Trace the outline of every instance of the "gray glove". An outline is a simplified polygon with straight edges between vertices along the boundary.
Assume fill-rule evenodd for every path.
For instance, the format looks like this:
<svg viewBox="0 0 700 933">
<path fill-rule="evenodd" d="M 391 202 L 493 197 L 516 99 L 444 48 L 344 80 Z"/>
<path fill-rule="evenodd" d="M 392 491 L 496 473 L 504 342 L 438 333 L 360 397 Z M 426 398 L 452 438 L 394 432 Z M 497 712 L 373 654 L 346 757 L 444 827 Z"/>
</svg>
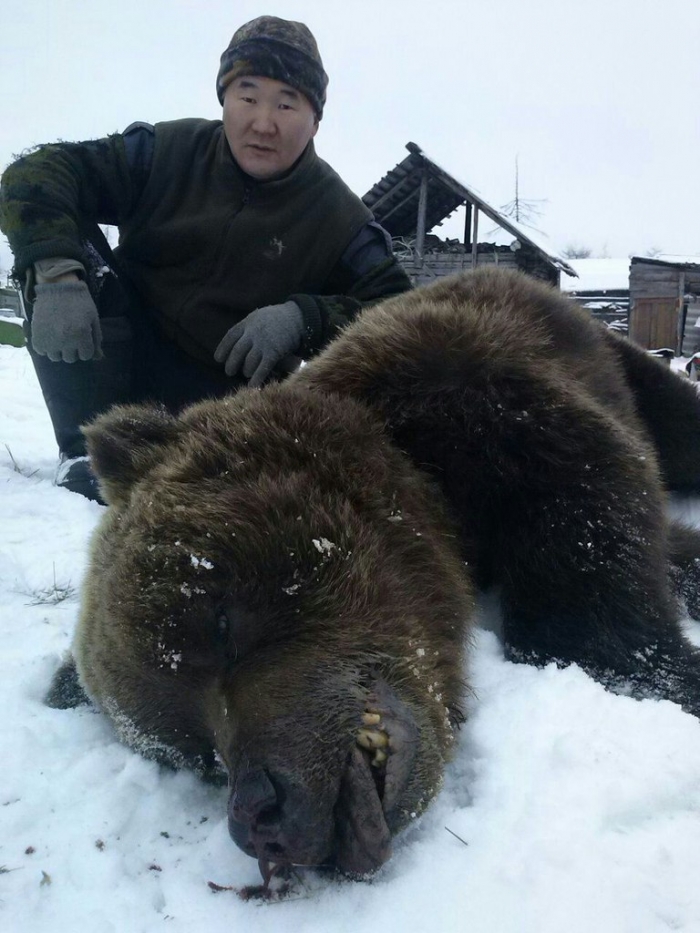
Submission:
<svg viewBox="0 0 700 933">
<path fill-rule="evenodd" d="M 31 325 L 32 346 L 37 354 L 49 356 L 50 361 L 71 363 L 80 360 L 102 359 L 103 355 L 101 348 L 102 336 L 97 309 L 86 284 L 80 280 L 75 282 L 45 283 L 36 285 Z"/>
<path fill-rule="evenodd" d="M 300 348 L 304 332 L 303 314 L 296 302 L 290 300 L 282 304 L 266 306 L 252 312 L 227 332 L 215 350 L 214 357 L 217 362 L 223 363 L 227 376 L 233 376 L 241 370 L 252 388 L 263 384 L 277 364 Z"/>
</svg>

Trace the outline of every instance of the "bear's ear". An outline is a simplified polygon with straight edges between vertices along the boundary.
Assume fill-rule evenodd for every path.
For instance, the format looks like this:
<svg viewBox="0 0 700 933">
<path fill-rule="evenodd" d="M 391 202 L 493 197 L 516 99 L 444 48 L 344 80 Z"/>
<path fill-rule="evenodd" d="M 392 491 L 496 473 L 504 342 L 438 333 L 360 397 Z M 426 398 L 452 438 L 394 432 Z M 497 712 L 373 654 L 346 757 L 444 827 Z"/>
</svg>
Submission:
<svg viewBox="0 0 700 933">
<path fill-rule="evenodd" d="M 162 459 L 163 450 L 177 438 L 180 432 L 180 423 L 163 406 L 148 405 L 116 406 L 81 429 L 85 436 L 92 469 L 98 478 L 105 502 L 110 505 L 125 504 L 132 486 Z"/>
</svg>

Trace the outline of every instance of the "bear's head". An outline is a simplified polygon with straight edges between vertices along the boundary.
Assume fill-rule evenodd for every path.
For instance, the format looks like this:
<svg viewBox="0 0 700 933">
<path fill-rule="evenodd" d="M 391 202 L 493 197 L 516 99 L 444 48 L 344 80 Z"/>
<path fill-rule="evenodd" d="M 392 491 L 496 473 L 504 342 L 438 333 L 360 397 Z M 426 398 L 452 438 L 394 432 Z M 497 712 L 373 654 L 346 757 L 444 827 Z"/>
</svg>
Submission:
<svg viewBox="0 0 700 933">
<path fill-rule="evenodd" d="M 85 429 L 90 457 L 110 506 L 94 536 L 74 654 L 81 681 L 90 698 L 111 717 L 121 737 L 143 753 L 173 765 L 190 764 L 209 776 L 225 771 L 229 784 L 228 826 L 237 845 L 266 865 L 330 865 L 356 875 L 377 869 L 389 855 L 391 836 L 424 808 L 439 787 L 462 697 L 464 636 L 471 610 L 470 588 L 439 493 L 387 440 L 378 418 L 358 403 L 280 385 L 195 405 L 176 418 L 153 406 L 115 408 Z"/>
</svg>

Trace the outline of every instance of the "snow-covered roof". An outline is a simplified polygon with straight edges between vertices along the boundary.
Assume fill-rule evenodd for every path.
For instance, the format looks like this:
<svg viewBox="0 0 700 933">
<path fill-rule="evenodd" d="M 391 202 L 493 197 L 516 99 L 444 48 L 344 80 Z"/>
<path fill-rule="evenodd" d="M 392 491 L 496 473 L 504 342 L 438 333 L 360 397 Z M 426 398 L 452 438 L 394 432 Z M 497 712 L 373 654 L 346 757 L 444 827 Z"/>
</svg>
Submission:
<svg viewBox="0 0 700 933">
<path fill-rule="evenodd" d="M 568 261 L 578 275 L 578 279 L 563 279 L 560 286 L 563 291 L 570 292 L 599 292 L 629 290 L 630 258 L 589 258 L 587 259 L 572 259 Z"/>
<path fill-rule="evenodd" d="M 653 257 L 641 256 L 633 256 L 631 262 L 643 262 L 655 264 L 678 266 L 700 266 L 700 254 L 689 255 L 671 254 L 661 254 Z"/>
<path fill-rule="evenodd" d="M 576 293 L 587 292 L 603 293 L 611 291 L 628 291 L 631 262 L 678 266 L 700 266 L 700 255 L 686 255 L 662 254 L 654 257 L 634 256 L 630 258 L 593 258 L 568 260 L 569 264 L 578 273 L 578 279 L 562 279 L 560 287 L 563 291 Z"/>
</svg>

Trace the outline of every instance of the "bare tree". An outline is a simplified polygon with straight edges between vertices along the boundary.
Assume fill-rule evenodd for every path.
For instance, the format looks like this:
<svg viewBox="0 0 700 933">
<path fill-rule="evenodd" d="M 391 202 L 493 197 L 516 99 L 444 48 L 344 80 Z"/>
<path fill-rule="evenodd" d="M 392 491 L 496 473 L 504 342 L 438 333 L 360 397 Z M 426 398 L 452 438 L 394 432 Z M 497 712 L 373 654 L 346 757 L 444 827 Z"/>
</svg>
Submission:
<svg viewBox="0 0 700 933">
<path fill-rule="evenodd" d="M 563 258 L 570 259 L 584 259 L 591 258 L 592 254 L 592 249 L 577 243 L 571 243 L 566 246 L 562 253 Z"/>
<path fill-rule="evenodd" d="M 540 217 L 543 213 L 543 208 L 539 206 L 547 203 L 546 199 L 525 199 L 520 196 L 519 171 L 519 155 L 516 155 L 515 162 L 515 195 L 513 199 L 500 207 L 501 212 L 505 215 L 514 219 L 515 221 L 533 229 L 537 230 L 532 221 Z"/>
</svg>

